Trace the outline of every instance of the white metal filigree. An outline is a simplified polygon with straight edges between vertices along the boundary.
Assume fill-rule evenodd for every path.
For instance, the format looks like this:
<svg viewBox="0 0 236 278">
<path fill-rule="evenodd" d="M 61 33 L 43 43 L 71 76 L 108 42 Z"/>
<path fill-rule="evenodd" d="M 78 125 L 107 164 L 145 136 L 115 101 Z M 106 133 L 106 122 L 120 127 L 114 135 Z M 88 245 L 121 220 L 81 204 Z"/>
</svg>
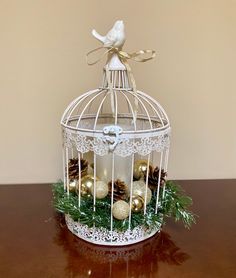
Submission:
<svg viewBox="0 0 236 278">
<path fill-rule="evenodd" d="M 68 215 L 65 216 L 67 226 L 70 231 L 77 236 L 82 239 L 88 242 L 104 245 L 122 246 L 136 243 L 144 240 L 152 236 L 156 233 L 159 232 L 161 227 L 152 228 L 148 229 L 142 226 L 137 227 L 132 230 L 127 230 L 123 232 L 114 231 L 110 231 L 104 228 L 90 228 L 87 226 L 75 221 Z"/>
<path fill-rule="evenodd" d="M 143 156 L 147 155 L 154 151 L 160 152 L 164 150 L 169 147 L 170 141 L 170 128 L 164 131 L 159 133 L 158 135 L 154 134 L 149 134 L 149 136 L 144 137 L 136 135 L 132 137 L 130 136 L 124 137 L 126 136 L 119 135 L 115 137 L 116 141 L 112 141 L 112 136 L 97 135 L 96 137 L 92 137 L 84 135 L 79 132 L 72 130 L 68 129 L 64 129 L 63 133 L 64 137 L 64 141 L 65 147 L 70 148 L 74 146 L 78 152 L 85 153 L 91 151 L 98 155 L 103 156 L 114 150 L 114 154 L 124 157 L 137 153 Z"/>
</svg>

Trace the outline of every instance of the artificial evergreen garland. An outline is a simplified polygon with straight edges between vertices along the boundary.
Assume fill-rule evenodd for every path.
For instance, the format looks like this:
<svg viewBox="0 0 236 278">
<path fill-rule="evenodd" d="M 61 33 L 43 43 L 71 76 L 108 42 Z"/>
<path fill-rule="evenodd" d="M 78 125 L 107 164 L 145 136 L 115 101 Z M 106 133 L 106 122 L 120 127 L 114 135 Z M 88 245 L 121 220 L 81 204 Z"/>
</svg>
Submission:
<svg viewBox="0 0 236 278">
<path fill-rule="evenodd" d="M 154 197 L 147 206 L 146 213 L 144 216 L 143 212 L 133 213 L 131 217 L 131 229 L 141 225 L 151 229 L 159 228 L 162 226 L 164 217 L 171 217 L 178 221 L 182 221 L 186 228 L 190 228 L 191 224 L 195 222 L 195 216 L 188 208 L 192 203 L 192 199 L 184 194 L 184 193 L 180 186 L 171 181 L 166 181 L 165 197 L 162 201 L 157 214 L 155 212 L 156 201 Z M 78 197 L 74 192 L 67 194 L 64 190 L 63 182 L 59 182 L 53 185 L 53 189 L 54 205 L 57 211 L 65 214 L 69 214 L 74 221 L 78 221 L 82 224 L 86 225 L 89 227 L 94 227 L 110 229 L 111 205 L 110 197 L 107 197 L 101 200 L 96 200 L 96 211 L 93 211 L 93 198 L 89 197 L 85 197 L 81 198 L 80 209 L 78 203 Z M 113 219 L 113 228 L 118 231 L 123 231 L 128 229 L 129 220 L 127 219 L 122 220 Z M 162 187 L 159 191 L 163 191 Z"/>
</svg>

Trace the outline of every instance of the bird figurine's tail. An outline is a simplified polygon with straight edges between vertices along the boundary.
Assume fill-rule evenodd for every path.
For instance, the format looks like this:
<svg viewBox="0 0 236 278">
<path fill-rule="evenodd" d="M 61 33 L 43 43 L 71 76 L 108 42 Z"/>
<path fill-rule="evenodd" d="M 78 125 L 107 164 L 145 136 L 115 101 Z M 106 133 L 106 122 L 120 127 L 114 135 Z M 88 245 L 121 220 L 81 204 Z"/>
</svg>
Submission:
<svg viewBox="0 0 236 278">
<path fill-rule="evenodd" d="M 94 28 L 92 31 L 92 35 L 98 40 L 103 43 L 105 42 L 106 36 L 103 36 L 98 33 Z"/>
</svg>

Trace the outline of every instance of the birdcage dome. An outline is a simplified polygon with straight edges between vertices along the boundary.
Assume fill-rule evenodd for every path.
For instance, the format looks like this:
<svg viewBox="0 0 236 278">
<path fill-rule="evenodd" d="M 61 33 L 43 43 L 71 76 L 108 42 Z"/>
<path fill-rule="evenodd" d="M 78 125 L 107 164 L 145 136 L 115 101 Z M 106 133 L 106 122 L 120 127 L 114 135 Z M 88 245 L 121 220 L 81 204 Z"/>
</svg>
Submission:
<svg viewBox="0 0 236 278">
<path fill-rule="evenodd" d="M 89 91 L 83 94 L 70 103 L 63 115 L 61 121 L 66 141 L 69 145 L 74 144 L 78 151 L 84 153 L 89 151 L 93 151 L 100 155 L 106 155 L 115 143 L 114 152 L 122 156 L 126 156 L 132 153 L 137 153 L 145 155 L 155 150 L 160 151 L 169 144 L 170 123 L 166 113 L 162 107 L 157 101 L 147 94 L 138 90 L 134 91 L 131 84 L 129 73 L 122 63 L 118 68 L 116 59 L 115 67 L 114 62 L 107 65 L 104 70 L 102 85 L 97 89 Z M 112 85 L 111 91 L 107 82 L 107 70 L 109 71 Z M 129 145 L 129 148 L 125 148 L 124 145 Z"/>
</svg>

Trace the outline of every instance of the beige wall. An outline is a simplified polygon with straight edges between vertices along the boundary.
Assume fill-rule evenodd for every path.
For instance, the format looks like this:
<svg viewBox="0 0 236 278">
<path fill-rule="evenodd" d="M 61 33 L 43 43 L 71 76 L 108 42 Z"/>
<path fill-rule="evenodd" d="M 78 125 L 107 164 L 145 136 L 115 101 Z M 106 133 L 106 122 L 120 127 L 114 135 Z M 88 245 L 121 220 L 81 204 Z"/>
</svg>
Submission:
<svg viewBox="0 0 236 278">
<path fill-rule="evenodd" d="M 165 108 L 171 120 L 173 131 L 169 173 L 170 178 L 186 179 L 213 178 L 236 178 L 236 62 L 236 0 L 172 0 L 134 1 L 50 0 L 0 0 L 0 115 L 1 119 L 0 156 L 0 183 L 11 183 L 52 182 L 61 177 L 62 168 L 61 157 L 60 117 L 64 109 L 73 98 L 87 90 L 96 87 L 99 83 L 102 63 L 89 68 L 85 62 L 85 53 L 92 48 L 98 47 L 99 43 L 92 38 L 90 31 L 94 26 L 101 32 L 106 32 L 116 19 L 124 19 L 126 26 L 127 39 L 126 49 L 130 51 L 139 49 L 152 48 L 158 51 L 158 58 L 145 64 L 132 64 L 138 87 L 156 97 Z"/>
</svg>

